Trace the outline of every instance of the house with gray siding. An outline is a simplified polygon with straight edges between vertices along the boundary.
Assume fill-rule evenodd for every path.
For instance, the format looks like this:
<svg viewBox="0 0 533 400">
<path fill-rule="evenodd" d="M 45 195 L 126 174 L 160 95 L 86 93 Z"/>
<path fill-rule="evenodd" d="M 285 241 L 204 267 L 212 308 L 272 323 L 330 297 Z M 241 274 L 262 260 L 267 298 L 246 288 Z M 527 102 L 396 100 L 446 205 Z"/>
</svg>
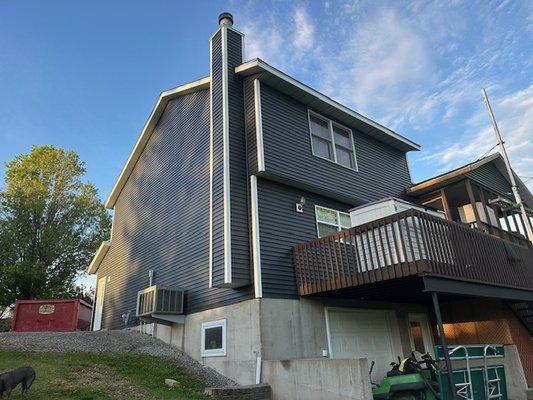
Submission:
<svg viewBox="0 0 533 400">
<path fill-rule="evenodd" d="M 275 399 L 297 398 L 294 393 L 307 393 L 309 398 L 371 398 L 368 365 L 375 360 L 374 379 L 379 380 L 388 370 L 390 362 L 416 351 L 434 353 L 434 346 L 455 339 L 448 335 L 452 321 L 453 302 L 481 302 L 494 310 L 495 321 L 513 317 L 502 304 L 533 301 L 533 251 L 528 240 L 517 232 L 501 238 L 480 224 L 474 230 L 446 214 L 446 207 L 428 201 L 427 194 L 441 193 L 443 186 L 421 189 L 412 183 L 406 154 L 420 150 L 420 145 L 339 103 L 259 59 L 244 60 L 245 36 L 233 27 L 233 17 L 225 12 L 209 41 L 210 75 L 161 93 L 105 204 L 114 213 L 111 237 L 100 246 L 88 269 L 98 276 L 93 330 L 133 328 L 148 332 L 242 384 L 270 382 Z M 502 334 L 508 350 L 507 363 L 519 362 L 512 336 Z M 434 300 L 439 294 L 446 331 L 440 338 Z M 503 253 L 509 245 L 522 258 L 512 266 Z M 478 258 L 485 245 L 496 249 L 488 260 Z M 510 267 L 520 271 L 520 278 L 507 277 Z M 495 261 L 498 270 L 482 263 Z M 466 240 L 477 246 L 462 247 Z M 500 177 L 505 192 L 508 182 Z"/>
</svg>

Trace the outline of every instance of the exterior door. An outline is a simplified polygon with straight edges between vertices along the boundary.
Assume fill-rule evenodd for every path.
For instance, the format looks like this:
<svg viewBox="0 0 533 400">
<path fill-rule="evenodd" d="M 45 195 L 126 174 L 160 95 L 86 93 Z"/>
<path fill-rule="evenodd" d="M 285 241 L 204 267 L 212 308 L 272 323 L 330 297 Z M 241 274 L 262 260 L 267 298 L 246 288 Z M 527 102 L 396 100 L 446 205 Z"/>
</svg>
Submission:
<svg viewBox="0 0 533 400">
<path fill-rule="evenodd" d="M 430 329 L 428 319 L 426 314 L 409 314 L 409 330 L 411 345 L 411 350 L 419 352 L 423 354 L 428 353 L 434 356 L 433 345 L 433 341 Z"/>
<path fill-rule="evenodd" d="M 326 308 L 326 316 L 330 357 L 335 358 L 368 358 L 369 368 L 373 360 L 375 364 L 371 379 L 375 382 L 379 382 L 390 369 L 390 363 L 397 360 L 402 354 L 397 321 L 393 310 L 371 310 L 331 308 Z"/>
<path fill-rule="evenodd" d="M 105 292 L 105 288 L 107 279 L 107 277 L 103 277 L 98 280 L 97 286 L 96 299 L 96 304 L 93 323 L 93 330 L 96 331 L 101 329 L 103 309 Z"/>
</svg>

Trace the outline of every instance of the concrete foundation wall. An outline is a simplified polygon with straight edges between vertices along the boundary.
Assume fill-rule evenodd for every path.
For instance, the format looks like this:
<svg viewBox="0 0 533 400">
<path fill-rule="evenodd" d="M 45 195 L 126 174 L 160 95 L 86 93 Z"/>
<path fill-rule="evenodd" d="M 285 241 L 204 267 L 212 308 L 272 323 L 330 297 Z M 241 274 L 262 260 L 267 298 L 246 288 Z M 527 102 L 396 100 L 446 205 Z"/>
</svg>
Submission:
<svg viewBox="0 0 533 400">
<path fill-rule="evenodd" d="M 264 360 L 273 360 L 299 358 L 309 358 L 322 357 L 322 350 L 328 350 L 325 307 L 334 307 L 386 309 L 395 310 L 399 328 L 399 338 L 396 338 L 403 351 L 404 356 L 410 355 L 411 349 L 408 326 L 408 313 L 423 313 L 428 311 L 423 306 L 381 302 L 370 302 L 340 299 L 311 300 L 307 299 L 294 300 L 278 299 L 262 299 L 260 304 L 261 314 L 261 326 L 262 356 Z"/>
<path fill-rule="evenodd" d="M 368 302 L 334 299 L 320 301 L 304 299 L 298 300 L 265 298 L 249 300 L 232 305 L 187 315 L 184 324 L 174 324 L 170 325 L 156 324 L 153 333 L 155 337 L 180 349 L 199 361 L 241 384 L 247 385 L 256 383 L 256 372 L 257 356 L 264 360 L 309 359 L 323 357 L 323 351 L 328 351 L 328 347 L 325 314 L 325 307 L 373 308 L 378 309 L 395 309 L 399 327 L 399 341 L 406 356 L 410 353 L 410 345 L 407 330 L 407 312 L 426 312 L 424 307 L 380 302 Z M 201 357 L 201 327 L 202 323 L 226 318 L 227 330 L 226 356 Z"/>
<path fill-rule="evenodd" d="M 368 364 L 366 359 L 336 359 L 320 358 L 315 359 L 271 360 L 263 361 L 262 375 L 264 383 L 269 383 L 272 389 L 272 399 L 277 400 L 351 400 L 355 399 L 362 400 L 368 400 L 372 399 L 370 382 L 368 376 Z"/>
<path fill-rule="evenodd" d="M 201 362 L 242 385 L 255 384 L 256 359 L 261 354 L 260 331 L 260 325 L 259 321 L 260 315 L 260 300 L 248 300 L 240 303 L 192 314 L 186 316 L 185 324 L 174 324 L 170 326 L 157 324 L 154 334 L 155 337 L 180 349 Z M 201 329 L 202 323 L 226 318 L 226 356 L 201 357 Z"/>
</svg>

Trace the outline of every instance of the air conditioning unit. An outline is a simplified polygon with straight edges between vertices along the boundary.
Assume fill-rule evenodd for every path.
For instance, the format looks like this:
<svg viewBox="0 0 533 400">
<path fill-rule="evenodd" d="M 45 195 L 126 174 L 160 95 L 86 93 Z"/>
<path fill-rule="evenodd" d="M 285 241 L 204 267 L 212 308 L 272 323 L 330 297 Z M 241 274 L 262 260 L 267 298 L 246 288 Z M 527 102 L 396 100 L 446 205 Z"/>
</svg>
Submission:
<svg viewBox="0 0 533 400">
<path fill-rule="evenodd" d="M 184 290 L 180 288 L 158 285 L 154 285 L 138 292 L 137 297 L 136 317 L 143 317 L 164 318 L 163 315 L 179 315 L 183 314 L 184 296 Z"/>
</svg>

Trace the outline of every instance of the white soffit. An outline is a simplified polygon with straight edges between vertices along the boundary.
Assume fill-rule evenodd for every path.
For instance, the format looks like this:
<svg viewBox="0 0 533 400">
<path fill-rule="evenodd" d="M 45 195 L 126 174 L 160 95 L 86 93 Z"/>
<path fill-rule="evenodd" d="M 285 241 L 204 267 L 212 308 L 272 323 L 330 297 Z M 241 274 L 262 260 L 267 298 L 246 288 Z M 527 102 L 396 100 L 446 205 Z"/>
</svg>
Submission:
<svg viewBox="0 0 533 400">
<path fill-rule="evenodd" d="M 95 254 L 88 268 L 87 273 L 90 274 L 95 274 L 108 251 L 110 247 L 111 243 L 110 241 L 106 241 L 102 242 L 99 248 Z"/>
</svg>

